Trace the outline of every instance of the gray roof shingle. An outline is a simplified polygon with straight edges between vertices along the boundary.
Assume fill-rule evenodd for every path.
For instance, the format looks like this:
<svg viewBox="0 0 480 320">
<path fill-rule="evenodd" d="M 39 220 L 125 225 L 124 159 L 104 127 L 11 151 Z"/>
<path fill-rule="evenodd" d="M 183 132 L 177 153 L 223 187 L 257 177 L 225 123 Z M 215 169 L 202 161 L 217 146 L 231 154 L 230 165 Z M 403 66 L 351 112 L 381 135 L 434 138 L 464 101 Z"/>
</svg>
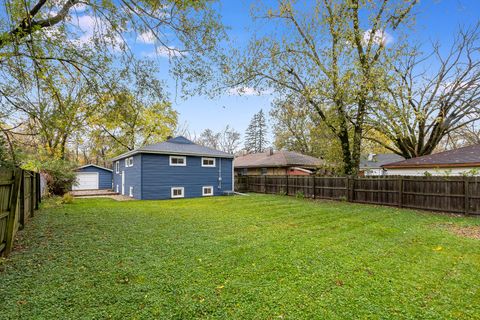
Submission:
<svg viewBox="0 0 480 320">
<path fill-rule="evenodd" d="M 217 150 L 203 146 L 197 144 L 193 142 L 182 136 L 177 136 L 179 137 L 172 138 L 166 141 L 159 143 L 144 146 L 120 155 L 112 159 L 113 161 L 127 157 L 135 154 L 142 153 L 172 154 L 179 155 L 208 156 L 214 157 L 229 158 L 233 158 L 233 155 L 228 153 Z"/>
<path fill-rule="evenodd" d="M 234 168 L 262 167 L 279 167 L 300 166 L 312 168 L 321 167 L 325 162 L 321 159 L 298 153 L 289 151 L 274 151 L 272 155 L 267 152 L 250 154 L 243 156 L 235 158 L 234 163 Z"/>
<path fill-rule="evenodd" d="M 427 155 L 409 159 L 402 161 L 386 164 L 382 167 L 389 168 L 404 168 L 427 167 L 450 167 L 461 166 L 465 167 L 470 166 L 480 166 L 480 144 L 477 144 L 452 150 L 441 152 L 435 154 Z"/>
</svg>

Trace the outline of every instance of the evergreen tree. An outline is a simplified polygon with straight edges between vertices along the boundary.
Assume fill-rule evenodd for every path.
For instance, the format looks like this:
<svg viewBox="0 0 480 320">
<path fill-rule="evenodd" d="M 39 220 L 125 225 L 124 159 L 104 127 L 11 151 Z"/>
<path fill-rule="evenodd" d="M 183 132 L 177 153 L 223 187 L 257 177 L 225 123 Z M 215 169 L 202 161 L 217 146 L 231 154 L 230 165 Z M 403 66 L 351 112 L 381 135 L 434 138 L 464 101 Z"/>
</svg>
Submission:
<svg viewBox="0 0 480 320">
<path fill-rule="evenodd" d="M 257 138 L 256 131 L 257 131 L 256 127 L 257 123 L 256 118 L 257 118 L 257 114 L 255 114 L 250 122 L 250 123 L 245 133 L 245 150 L 250 153 L 251 152 L 256 152 L 257 141 L 256 138 Z"/>
<path fill-rule="evenodd" d="M 245 136 L 245 149 L 249 152 L 257 153 L 264 151 L 268 143 L 267 138 L 267 128 L 266 119 L 263 110 L 261 110 L 254 115 L 246 131 Z"/>
<path fill-rule="evenodd" d="M 267 138 L 267 128 L 266 119 L 262 108 L 257 115 L 257 152 L 264 152 L 266 148 L 268 143 Z"/>
</svg>

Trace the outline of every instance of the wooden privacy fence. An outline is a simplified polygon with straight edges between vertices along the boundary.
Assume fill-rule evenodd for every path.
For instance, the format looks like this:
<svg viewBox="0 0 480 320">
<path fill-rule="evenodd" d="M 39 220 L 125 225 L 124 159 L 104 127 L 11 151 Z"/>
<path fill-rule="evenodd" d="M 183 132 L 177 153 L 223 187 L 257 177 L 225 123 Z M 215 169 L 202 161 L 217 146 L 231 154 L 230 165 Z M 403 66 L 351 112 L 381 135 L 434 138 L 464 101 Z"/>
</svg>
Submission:
<svg viewBox="0 0 480 320">
<path fill-rule="evenodd" d="M 291 195 L 301 195 L 309 198 L 339 200 L 345 200 L 351 202 L 394 206 L 407 208 L 457 213 L 468 215 L 480 215 L 480 177 L 422 177 L 410 176 L 366 177 L 325 177 L 303 176 L 240 176 L 235 178 L 235 190 L 239 192 L 249 192 Z"/>
<path fill-rule="evenodd" d="M 0 255 L 8 255 L 12 249 L 15 235 L 18 230 L 23 228 L 28 218 L 33 216 L 41 200 L 40 187 L 40 175 L 37 173 L 20 169 L 6 169 L 0 168 Z"/>
</svg>

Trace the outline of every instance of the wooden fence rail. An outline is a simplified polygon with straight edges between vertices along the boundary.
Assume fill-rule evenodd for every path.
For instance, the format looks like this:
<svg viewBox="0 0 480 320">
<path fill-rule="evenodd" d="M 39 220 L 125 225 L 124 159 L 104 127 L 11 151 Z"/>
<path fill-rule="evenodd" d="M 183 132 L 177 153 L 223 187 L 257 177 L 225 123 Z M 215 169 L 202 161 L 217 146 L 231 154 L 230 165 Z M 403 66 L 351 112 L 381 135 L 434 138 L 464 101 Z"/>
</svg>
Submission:
<svg viewBox="0 0 480 320">
<path fill-rule="evenodd" d="M 38 173 L 33 172 L 20 169 L 6 169 L 0 168 L 0 255 L 5 256 L 11 252 L 16 232 L 23 228 L 28 219 L 33 216 L 41 200 L 40 189 L 40 177 Z"/>
<path fill-rule="evenodd" d="M 235 189 L 239 192 L 249 192 L 290 195 L 299 195 L 310 198 L 322 199 L 343 200 L 351 202 L 394 206 L 408 208 L 456 213 L 468 215 L 480 215 L 480 177 L 416 177 L 412 176 L 378 177 L 326 177 L 304 176 L 237 176 L 235 180 Z"/>
</svg>

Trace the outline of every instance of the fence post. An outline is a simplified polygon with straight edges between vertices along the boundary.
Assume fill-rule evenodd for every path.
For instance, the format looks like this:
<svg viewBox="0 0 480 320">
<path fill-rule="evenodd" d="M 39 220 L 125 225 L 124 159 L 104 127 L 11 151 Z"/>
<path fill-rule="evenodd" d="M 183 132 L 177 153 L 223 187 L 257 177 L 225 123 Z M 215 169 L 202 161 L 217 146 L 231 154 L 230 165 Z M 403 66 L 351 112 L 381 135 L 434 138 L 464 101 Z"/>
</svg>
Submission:
<svg viewBox="0 0 480 320">
<path fill-rule="evenodd" d="M 404 177 L 400 176 L 398 182 L 399 180 L 399 194 L 398 192 L 399 197 L 398 201 L 398 205 L 401 209 L 403 206 L 403 188 L 404 190 L 403 182 L 403 178 Z"/>
<path fill-rule="evenodd" d="M 468 177 L 464 177 L 464 197 L 465 195 L 464 202 L 464 214 L 467 215 L 469 214 L 470 205 L 469 202 L 470 193 L 469 186 L 469 181 Z"/>
<path fill-rule="evenodd" d="M 41 186 L 41 177 L 40 173 L 35 173 L 36 177 L 36 205 L 36 209 L 38 209 L 41 202 L 42 191 Z"/>
<path fill-rule="evenodd" d="M 346 181 L 346 188 L 347 200 L 348 202 L 352 202 L 353 201 L 352 196 L 351 190 L 352 178 L 351 176 L 347 176 Z"/>
<path fill-rule="evenodd" d="M 263 178 L 263 190 L 265 194 L 267 193 L 266 186 L 266 175 L 264 175 Z"/>
<path fill-rule="evenodd" d="M 20 191 L 21 180 L 23 177 L 23 170 L 19 169 L 14 169 L 14 181 L 12 185 L 11 190 L 9 208 L 9 215 L 7 219 L 6 240 L 6 244 L 5 248 L 4 255 L 8 255 L 11 251 L 13 247 L 14 237 L 15 231 L 15 224 L 17 217 L 16 215 Z"/>
<path fill-rule="evenodd" d="M 313 199 L 317 198 L 316 197 L 316 180 L 315 175 L 312 175 L 313 183 Z"/>
<path fill-rule="evenodd" d="M 30 198 L 30 214 L 32 218 L 34 216 L 34 212 L 37 208 L 38 210 L 38 203 L 36 200 L 36 193 L 38 192 L 36 180 L 36 176 L 34 172 L 30 172 L 31 189 Z"/>
<path fill-rule="evenodd" d="M 24 228 L 25 222 L 25 188 L 26 190 L 25 183 L 25 176 L 22 176 L 20 183 L 20 190 L 19 201 L 20 199 L 19 208 L 19 221 L 20 225 L 19 228 L 22 229 Z"/>
<path fill-rule="evenodd" d="M 287 173 L 286 178 L 286 194 L 288 197 L 289 193 L 289 176 Z"/>
</svg>

